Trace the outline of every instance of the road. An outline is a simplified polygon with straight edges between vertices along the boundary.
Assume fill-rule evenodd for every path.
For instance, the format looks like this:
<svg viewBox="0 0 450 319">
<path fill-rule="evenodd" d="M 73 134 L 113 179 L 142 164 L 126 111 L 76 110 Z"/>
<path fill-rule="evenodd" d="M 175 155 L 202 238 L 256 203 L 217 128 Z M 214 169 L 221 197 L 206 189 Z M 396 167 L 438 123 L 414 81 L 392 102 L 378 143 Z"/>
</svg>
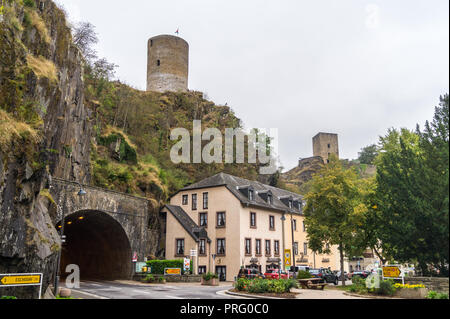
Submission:
<svg viewBox="0 0 450 319">
<path fill-rule="evenodd" d="M 171 283 L 163 284 L 142 284 L 137 282 L 125 281 L 81 281 L 79 289 L 73 289 L 72 297 L 87 299 L 186 299 L 236 299 L 234 297 L 221 292 L 232 288 L 231 284 L 222 285 L 217 287 L 202 286 L 199 284 Z"/>
</svg>

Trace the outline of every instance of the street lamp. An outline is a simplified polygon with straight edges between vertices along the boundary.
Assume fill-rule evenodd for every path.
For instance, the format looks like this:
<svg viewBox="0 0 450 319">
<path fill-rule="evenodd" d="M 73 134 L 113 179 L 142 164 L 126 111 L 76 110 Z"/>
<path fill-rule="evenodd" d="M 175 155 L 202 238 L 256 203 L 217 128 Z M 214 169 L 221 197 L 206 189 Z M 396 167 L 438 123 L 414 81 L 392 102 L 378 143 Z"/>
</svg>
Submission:
<svg viewBox="0 0 450 319">
<path fill-rule="evenodd" d="M 61 248 L 58 252 L 57 263 L 55 271 L 54 291 L 54 295 L 57 296 L 58 292 L 60 276 L 60 265 L 61 261 L 62 245 L 65 243 L 66 237 L 64 234 L 65 216 L 64 210 L 62 209 L 60 205 L 56 206 L 60 208 L 62 215 L 62 219 L 60 228 L 61 230 L 60 234 L 61 240 Z M 78 182 L 77 182 L 80 188 L 80 189 L 77 194 L 77 196 L 81 197 L 86 195 L 87 193 L 82 187 L 82 185 Z"/>
</svg>

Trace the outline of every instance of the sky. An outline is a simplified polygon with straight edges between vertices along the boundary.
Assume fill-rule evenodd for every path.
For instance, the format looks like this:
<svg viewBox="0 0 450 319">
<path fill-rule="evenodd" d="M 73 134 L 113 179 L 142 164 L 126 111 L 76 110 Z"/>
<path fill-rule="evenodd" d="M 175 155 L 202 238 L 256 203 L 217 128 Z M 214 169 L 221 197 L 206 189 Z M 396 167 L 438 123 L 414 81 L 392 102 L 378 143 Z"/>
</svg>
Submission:
<svg viewBox="0 0 450 319">
<path fill-rule="evenodd" d="M 379 142 L 379 136 L 384 136 L 389 128 L 414 128 L 432 119 L 440 96 L 449 92 L 449 0 L 398 0 L 394 1 L 334 0 L 192 0 L 128 1 L 106 0 L 57 0 L 66 10 L 72 23 L 87 21 L 95 25 L 100 40 L 96 48 L 100 56 L 118 65 L 116 78 L 138 89 L 146 90 L 147 42 L 149 38 L 161 34 L 173 34 L 179 27 L 180 35 L 190 44 L 189 89 L 203 92 L 217 104 L 228 104 L 247 128 L 274 128 L 278 130 L 278 154 L 282 166 L 287 170 L 297 166 L 298 159 L 312 156 L 312 139 L 318 132 L 339 133 L 340 158 L 355 159 L 362 147 Z"/>
</svg>

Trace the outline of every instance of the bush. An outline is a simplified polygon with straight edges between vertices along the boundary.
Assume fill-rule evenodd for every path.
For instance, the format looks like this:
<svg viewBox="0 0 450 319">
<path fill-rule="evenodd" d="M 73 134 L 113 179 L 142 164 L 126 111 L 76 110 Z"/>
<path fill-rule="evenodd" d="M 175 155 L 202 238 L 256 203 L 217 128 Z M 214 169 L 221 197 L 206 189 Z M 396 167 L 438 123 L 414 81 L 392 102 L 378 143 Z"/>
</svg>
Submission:
<svg viewBox="0 0 450 319">
<path fill-rule="evenodd" d="M 291 292 L 290 291 L 291 288 L 297 287 L 295 280 L 289 279 L 270 280 L 268 279 L 255 279 L 251 280 L 243 278 L 239 278 L 236 282 L 234 286 L 239 291 L 245 291 L 251 293 L 274 293 L 278 294 Z"/>
<path fill-rule="evenodd" d="M 449 299 L 449 294 L 445 293 L 438 293 L 435 291 L 430 291 L 427 296 L 426 298 L 429 299 Z"/>
<path fill-rule="evenodd" d="M 368 290 L 365 283 L 365 279 L 362 278 L 358 276 L 354 276 L 352 279 L 352 285 L 347 289 L 351 292 L 361 294 L 365 294 L 369 291 Z"/>
<path fill-rule="evenodd" d="M 36 4 L 34 0 L 23 0 L 24 6 L 34 8 L 36 7 Z"/>
<path fill-rule="evenodd" d="M 308 272 L 310 271 L 301 270 L 298 272 L 297 279 L 307 279 L 312 278 L 312 275 Z"/>
<path fill-rule="evenodd" d="M 394 295 L 396 290 L 394 282 L 392 279 L 387 279 L 389 280 L 384 280 L 380 282 L 380 287 L 377 291 L 377 293 L 381 295 L 392 296 Z"/>
<path fill-rule="evenodd" d="M 218 277 L 218 275 L 210 272 L 206 273 L 205 272 L 202 276 L 202 278 L 206 281 L 208 281 L 214 278 L 217 279 Z"/>
<path fill-rule="evenodd" d="M 246 290 L 248 285 L 250 281 L 247 279 L 243 278 L 239 278 L 235 283 L 234 286 L 238 291 L 242 291 Z"/>
<path fill-rule="evenodd" d="M 153 260 L 147 261 L 147 266 L 151 267 L 151 274 L 164 274 L 164 269 L 167 268 L 181 268 L 183 273 L 184 261 L 181 259 L 178 260 Z M 191 273 L 192 271 L 192 262 L 191 264 Z"/>
</svg>

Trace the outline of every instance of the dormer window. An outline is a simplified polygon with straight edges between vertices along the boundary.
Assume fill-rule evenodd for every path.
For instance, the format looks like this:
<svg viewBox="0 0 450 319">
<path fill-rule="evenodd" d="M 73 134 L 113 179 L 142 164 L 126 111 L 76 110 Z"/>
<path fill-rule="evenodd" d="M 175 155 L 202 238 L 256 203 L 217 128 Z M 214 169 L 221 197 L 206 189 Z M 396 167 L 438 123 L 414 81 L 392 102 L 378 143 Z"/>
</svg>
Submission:
<svg viewBox="0 0 450 319">
<path fill-rule="evenodd" d="M 273 203 L 273 196 L 270 192 L 267 196 L 267 202 L 272 205 Z"/>
<path fill-rule="evenodd" d="M 292 209 L 293 205 L 291 204 L 293 204 L 292 200 L 289 200 L 289 208 Z"/>
<path fill-rule="evenodd" d="M 253 201 L 254 199 L 254 191 L 253 189 L 249 189 L 248 192 L 248 197 L 250 201 Z"/>
</svg>

